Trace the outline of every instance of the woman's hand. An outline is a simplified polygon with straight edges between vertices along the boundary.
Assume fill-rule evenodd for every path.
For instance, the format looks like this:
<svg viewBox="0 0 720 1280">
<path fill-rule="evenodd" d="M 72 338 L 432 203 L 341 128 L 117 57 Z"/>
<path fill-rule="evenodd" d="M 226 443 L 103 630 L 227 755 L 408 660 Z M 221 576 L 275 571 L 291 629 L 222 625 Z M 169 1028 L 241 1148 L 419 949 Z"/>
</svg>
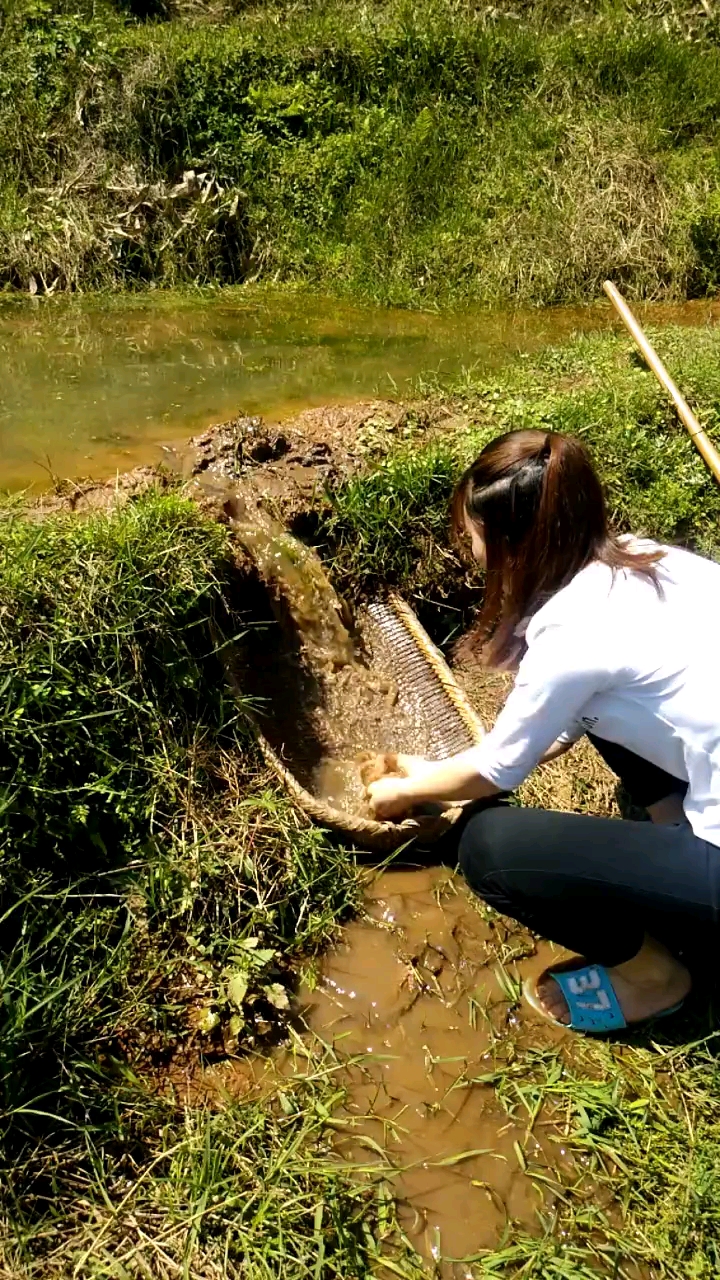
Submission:
<svg viewBox="0 0 720 1280">
<path fill-rule="evenodd" d="M 408 778 L 416 779 L 424 776 L 435 769 L 437 762 L 419 756 L 403 754 L 398 754 L 396 758 L 398 772 Z"/>
<path fill-rule="evenodd" d="M 434 763 L 422 757 L 403 754 L 387 754 L 368 758 L 362 762 L 360 770 L 373 816 L 381 820 L 389 820 L 407 815 L 415 802 L 408 794 L 402 784 L 411 779 L 416 781 L 435 767 Z"/>
<path fill-rule="evenodd" d="M 414 808 L 428 804 L 441 806 L 485 798 L 498 794 L 498 787 L 477 772 L 476 747 L 438 762 L 425 760 L 421 757 L 400 755 L 375 758 L 385 762 L 384 777 L 373 771 L 367 773 L 365 764 L 361 770 L 371 808 L 376 817 L 384 819 L 396 819 L 407 814 Z M 369 763 L 372 771 L 375 760 Z"/>
<path fill-rule="evenodd" d="M 413 801 L 407 794 L 407 778 L 396 775 L 386 775 L 368 784 L 366 789 L 369 800 L 370 808 L 374 817 L 382 821 L 397 819 L 406 816 L 412 807 Z"/>
</svg>

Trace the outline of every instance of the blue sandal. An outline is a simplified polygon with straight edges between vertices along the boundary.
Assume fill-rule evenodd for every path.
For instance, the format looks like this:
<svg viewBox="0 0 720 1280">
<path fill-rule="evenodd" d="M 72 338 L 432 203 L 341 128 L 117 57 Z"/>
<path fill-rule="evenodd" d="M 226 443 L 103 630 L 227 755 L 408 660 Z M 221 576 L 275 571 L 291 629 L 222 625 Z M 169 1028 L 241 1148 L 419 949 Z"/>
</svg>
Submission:
<svg viewBox="0 0 720 1280">
<path fill-rule="evenodd" d="M 638 1027 L 675 1013 L 683 1006 L 684 1000 L 646 1019 L 628 1024 L 623 1014 L 607 970 L 602 964 L 588 964 L 573 967 L 545 970 L 541 977 L 550 976 L 555 980 L 566 1000 L 570 1014 L 570 1023 L 565 1023 L 552 1016 L 542 1004 L 537 992 L 537 979 L 528 979 L 523 986 L 524 997 L 533 1009 L 548 1022 L 563 1029 L 600 1034 L 623 1029 L 630 1025 Z"/>
</svg>

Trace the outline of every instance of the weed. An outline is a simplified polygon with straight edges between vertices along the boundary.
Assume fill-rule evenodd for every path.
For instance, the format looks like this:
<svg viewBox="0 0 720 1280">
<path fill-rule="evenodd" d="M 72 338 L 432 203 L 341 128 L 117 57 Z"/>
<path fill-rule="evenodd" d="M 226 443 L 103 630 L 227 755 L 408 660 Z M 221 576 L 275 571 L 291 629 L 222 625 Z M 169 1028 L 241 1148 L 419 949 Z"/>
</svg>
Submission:
<svg viewBox="0 0 720 1280">
<path fill-rule="evenodd" d="M 574 1160 L 575 1178 L 555 1179 L 528 1154 L 527 1171 L 547 1196 L 543 1231 L 534 1237 L 518 1236 L 483 1259 L 479 1275 L 556 1276 L 578 1278 L 599 1274 L 630 1276 L 638 1266 L 665 1280 L 683 1280 L 689 1274 L 710 1280 L 718 1265 L 716 1200 L 720 1144 L 720 1112 L 717 1105 L 717 1033 L 704 1036 L 699 1016 L 697 1039 L 687 1021 L 681 1032 L 688 1044 L 637 1036 L 625 1045 L 574 1039 L 571 1053 L 555 1048 L 527 1047 L 499 1054 L 494 1073 L 487 1076 L 509 1113 L 555 1129 L 553 1140 L 564 1156 Z"/>
</svg>

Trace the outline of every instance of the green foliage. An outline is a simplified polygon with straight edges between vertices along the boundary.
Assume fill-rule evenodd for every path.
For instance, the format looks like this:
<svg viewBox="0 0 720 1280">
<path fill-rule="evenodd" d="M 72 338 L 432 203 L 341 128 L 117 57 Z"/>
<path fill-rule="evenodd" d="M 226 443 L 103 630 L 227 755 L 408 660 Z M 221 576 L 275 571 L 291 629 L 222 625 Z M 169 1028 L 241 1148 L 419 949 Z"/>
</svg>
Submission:
<svg viewBox="0 0 720 1280">
<path fill-rule="evenodd" d="M 574 1155 L 579 1177 L 563 1191 L 552 1216 L 541 1214 L 544 1231 L 535 1237 L 517 1234 L 509 1245 L 490 1254 L 481 1275 L 588 1277 L 600 1274 L 623 1274 L 623 1267 L 644 1268 L 661 1280 L 711 1280 L 718 1272 L 718 1188 L 720 1176 L 720 1109 L 718 1105 L 717 1034 L 693 1036 L 687 1022 L 680 1030 L 689 1043 L 672 1043 L 654 1034 L 650 1043 L 640 1036 L 626 1045 L 575 1040 L 572 1055 L 550 1048 L 524 1047 L 517 1056 L 505 1054 L 488 1080 L 511 1116 L 539 1115 L 562 1122 L 563 1136 L 554 1138 Z M 547 1171 L 529 1156 L 528 1175 L 547 1185 Z"/>
<path fill-rule="evenodd" d="M 62 1060 L 68 1036 L 81 1041 L 102 1026 L 117 980 L 130 961 L 129 915 L 121 872 L 152 855 L 154 843 L 176 805 L 192 761 L 205 735 L 223 733 L 233 714 L 214 693 L 208 622 L 219 606 L 223 540 L 218 530 L 202 522 L 188 505 L 172 497 L 150 497 L 117 516 L 78 521 L 68 517 L 29 523 L 9 509 L 0 524 L 0 661 L 3 702 L 1 726 L 0 903 L 3 915 L 3 1001 L 0 1067 L 3 1117 L 13 1125 L 20 1111 L 38 1109 L 37 1087 L 42 1090 L 43 1110 L 51 1109 L 59 1077 L 67 1084 L 73 1072 Z M 53 1072 L 47 1056 L 61 1055 Z"/>
<path fill-rule="evenodd" d="M 0 51 L 0 281 L 23 288 L 122 286 L 188 280 L 222 283 L 261 276 L 313 283 L 399 304 L 463 299 L 550 302 L 593 296 L 610 273 L 636 295 L 700 293 L 715 288 L 718 272 L 715 221 L 720 70 L 717 24 L 691 4 L 646 6 L 599 1 L 576 14 L 574 6 L 525 5 L 520 20 L 510 4 L 479 15 L 458 4 L 394 1 L 360 10 L 337 0 L 332 5 L 183 8 L 181 1 L 154 6 L 50 5 L 44 0 L 15 0 Z M 173 195 L 185 170 L 208 175 L 193 198 Z M 143 15 L 172 21 L 137 22 Z"/>
<path fill-rule="evenodd" d="M 22 1194 L 14 1203 L 13 1236 L 0 1230 L 0 1260 L 6 1275 L 24 1279 L 38 1274 L 60 1280 L 73 1273 L 111 1280 L 121 1274 L 176 1275 L 278 1278 L 285 1280 L 370 1280 L 379 1271 L 378 1254 L 390 1255 L 394 1274 L 405 1280 L 423 1280 L 425 1269 L 401 1239 L 383 1164 L 376 1158 L 354 1177 L 332 1151 L 337 1129 L 330 1113 L 342 1100 L 337 1064 L 329 1059 L 303 1060 L 303 1076 L 279 1084 L 272 1099 L 239 1100 L 223 1093 L 220 1075 L 214 1107 L 172 1105 L 170 1098 L 143 1096 L 127 1082 L 114 1081 L 114 1094 L 121 1110 L 113 1142 L 88 1129 L 79 1138 L 72 1134 L 58 1152 L 40 1146 L 27 1166 L 12 1171 Z"/>
<path fill-rule="evenodd" d="M 84 522 L 67 517 L 32 523 L 9 514 L 0 524 L 0 683 L 3 690 L 0 839 L 5 856 L 24 868 L 65 866 L 70 874 L 102 870 L 140 852 L 152 827 L 154 811 L 173 802 L 174 777 L 184 777 L 185 758 L 211 728 L 217 732 L 237 714 L 218 694 L 218 675 L 209 687 L 206 676 L 212 657 L 207 624 L 221 608 L 223 538 L 220 529 L 200 520 L 190 505 L 172 496 L 133 503 L 121 517 L 100 517 Z"/>
<path fill-rule="evenodd" d="M 351 479 L 333 495 L 333 510 L 327 525 L 327 535 L 336 557 L 335 569 L 342 585 L 350 588 L 405 584 L 417 571 L 431 580 L 441 573 L 441 545 L 447 541 L 448 505 L 460 468 L 460 453 L 453 439 L 422 450 L 406 448 L 392 454 L 367 473 Z"/>
<path fill-rule="evenodd" d="M 13 1150 L 42 1116 L 46 1134 L 80 1113 L 105 1110 L 100 1057 L 147 1055 L 161 1063 L 199 1032 L 209 1052 L 225 1040 L 252 1045 L 281 1021 L 294 966 L 317 949 L 357 893 L 348 855 L 329 848 L 316 830 L 308 830 L 273 792 L 259 786 L 240 705 L 229 696 L 215 637 L 232 637 L 241 621 L 226 605 L 235 587 L 225 531 L 176 495 L 152 493 L 110 515 L 58 516 L 31 522 L 9 508 L 0 522 L 0 787 L 0 916 L 2 923 L 0 1034 L 0 1130 Z"/>
</svg>

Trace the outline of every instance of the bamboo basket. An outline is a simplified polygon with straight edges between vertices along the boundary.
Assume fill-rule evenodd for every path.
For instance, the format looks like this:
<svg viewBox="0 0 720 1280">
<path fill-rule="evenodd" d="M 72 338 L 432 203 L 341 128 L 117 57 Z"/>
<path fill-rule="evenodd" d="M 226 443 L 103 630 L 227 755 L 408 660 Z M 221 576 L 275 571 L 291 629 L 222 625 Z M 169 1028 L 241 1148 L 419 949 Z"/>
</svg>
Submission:
<svg viewBox="0 0 720 1280">
<path fill-rule="evenodd" d="M 365 611 L 365 633 L 383 646 L 385 665 L 398 687 L 398 696 L 413 704 L 416 714 L 424 718 L 432 744 L 431 756 L 439 760 L 477 744 L 483 737 L 484 729 L 464 692 L 458 684 L 440 652 L 431 640 L 407 603 L 394 593 L 385 599 L 372 602 Z M 298 807 L 314 821 L 357 847 L 374 852 L 389 853 L 413 843 L 430 845 L 451 829 L 463 811 L 461 805 L 437 814 L 412 817 L 400 822 L 382 822 L 340 810 L 320 799 L 303 786 L 255 721 L 257 742 L 267 763 Z"/>
</svg>

